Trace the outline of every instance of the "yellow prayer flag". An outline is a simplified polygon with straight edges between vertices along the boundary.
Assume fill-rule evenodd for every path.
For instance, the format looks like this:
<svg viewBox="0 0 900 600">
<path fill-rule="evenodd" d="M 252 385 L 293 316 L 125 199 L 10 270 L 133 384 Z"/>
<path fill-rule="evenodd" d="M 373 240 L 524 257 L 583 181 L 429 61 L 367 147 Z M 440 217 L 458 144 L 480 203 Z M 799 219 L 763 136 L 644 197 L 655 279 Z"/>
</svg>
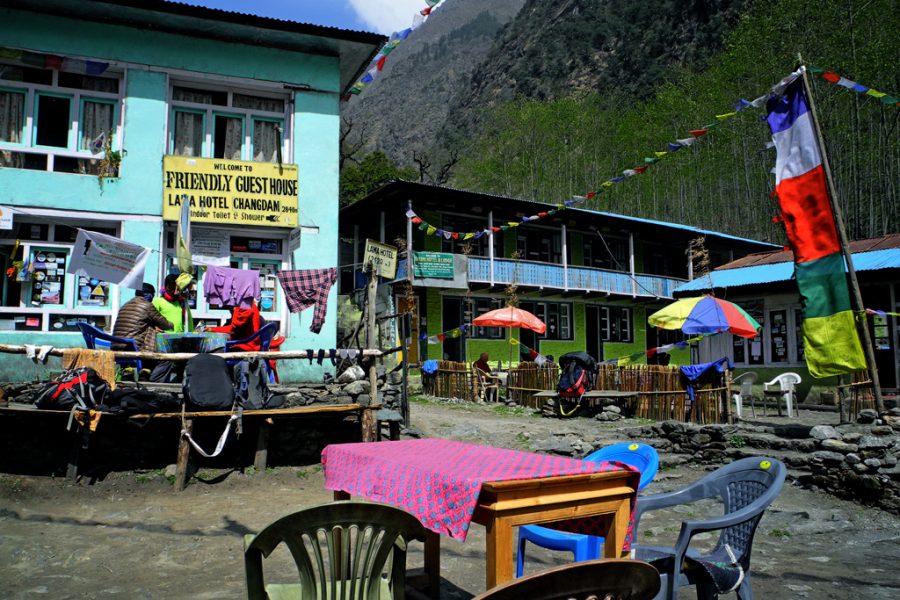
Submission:
<svg viewBox="0 0 900 600">
<path fill-rule="evenodd" d="M 887 95 L 885 94 L 887 93 L 880 92 L 876 90 L 872 89 L 869 89 L 866 93 L 866 94 L 875 98 L 881 98 Z"/>
<path fill-rule="evenodd" d="M 429 235 L 433 235 L 436 231 L 436 227 L 429 225 L 427 229 L 426 228 L 426 233 Z"/>
<path fill-rule="evenodd" d="M 463 236 L 463 240 L 468 240 L 473 238 L 474 237 L 474 233 L 473 233 L 469 232 L 471 233 L 466 233 L 464 237 Z"/>
<path fill-rule="evenodd" d="M 602 188 L 606 188 L 611 187 L 614 185 L 614 182 L 607 180 L 600 184 L 601 189 Z"/>
<path fill-rule="evenodd" d="M 509 221 L 511 222 L 508 222 L 509 227 L 518 227 L 520 223 L 519 222 L 515 222 Z"/>
<path fill-rule="evenodd" d="M 720 121 L 723 121 L 728 119 L 736 115 L 738 113 L 736 112 L 728 112 L 730 113 L 719 114 L 721 115 L 716 115 L 716 119 Z"/>
<path fill-rule="evenodd" d="M 668 156 L 669 152 L 664 151 L 662 152 L 654 152 L 655 156 L 658 158 L 664 158 L 667 154 Z"/>
<path fill-rule="evenodd" d="M 511 337 L 509 340 L 510 345 L 517 346 L 519 345 L 519 341 L 515 338 Z"/>
</svg>

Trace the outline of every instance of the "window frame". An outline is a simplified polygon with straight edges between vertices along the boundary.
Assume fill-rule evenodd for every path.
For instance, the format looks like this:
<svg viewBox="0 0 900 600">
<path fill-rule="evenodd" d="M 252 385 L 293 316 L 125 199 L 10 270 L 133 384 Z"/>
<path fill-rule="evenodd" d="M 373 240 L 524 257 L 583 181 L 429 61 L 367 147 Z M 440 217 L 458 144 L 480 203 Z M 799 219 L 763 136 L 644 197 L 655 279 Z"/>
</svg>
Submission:
<svg viewBox="0 0 900 600">
<path fill-rule="evenodd" d="M 31 95 L 29 91 L 1 84 L 0 85 L 0 93 L 20 94 L 24 97 L 23 101 L 22 126 L 19 131 L 21 142 L 11 142 L 0 140 L 0 145 L 22 148 L 26 147 L 31 138 L 29 122 L 31 121 L 29 108 Z M 5 83 L 5 80 L 0 80 L 0 83 Z"/>
<path fill-rule="evenodd" d="M 82 174 L 95 177 L 97 175 L 87 170 L 83 173 L 73 173 L 69 171 L 55 171 L 55 158 L 60 157 L 87 160 L 96 160 L 102 158 L 102 153 L 93 154 L 88 151 L 78 150 L 78 137 L 81 130 L 82 104 L 85 99 L 94 101 L 111 102 L 115 107 L 111 145 L 114 150 L 121 151 L 123 133 L 125 74 L 115 71 L 104 73 L 103 78 L 116 79 L 118 92 L 114 93 L 65 87 L 58 85 L 60 69 L 43 69 L 51 71 L 51 84 L 40 84 L 0 79 L 0 91 L 25 93 L 26 97 L 22 137 L 23 141 L 18 143 L 0 141 L 0 150 L 47 157 L 45 168 L 36 170 L 54 172 L 65 174 Z M 66 148 L 37 145 L 36 139 L 38 115 L 37 104 L 41 95 L 67 98 L 70 102 L 67 142 Z M 0 62 L 0 65 L 24 66 L 8 60 Z"/>
<path fill-rule="evenodd" d="M 619 305 L 600 305 L 599 321 L 601 340 L 605 343 L 634 343 L 634 324 L 632 307 Z M 613 317 L 616 321 L 615 331 L 619 334 L 615 339 L 613 335 Z M 627 336 L 622 335 L 623 331 L 627 332 Z M 623 318 L 624 316 L 625 327 L 623 327 Z"/>
<path fill-rule="evenodd" d="M 174 154 L 175 148 L 174 142 L 175 116 L 176 111 L 200 112 L 204 114 L 204 139 L 203 150 L 198 158 L 214 159 L 215 115 L 242 118 L 243 140 L 240 160 L 251 162 L 258 162 L 253 160 L 253 120 L 262 120 L 273 122 L 280 126 L 281 134 L 281 155 L 283 164 L 291 164 L 293 159 L 291 128 L 292 103 L 289 95 L 276 93 L 271 90 L 257 89 L 226 84 L 194 81 L 188 79 L 172 78 L 169 83 L 168 96 L 169 121 L 166 133 L 167 146 L 170 155 Z M 226 94 L 226 104 L 208 104 L 173 99 L 176 86 L 202 91 Z M 281 100 L 284 105 L 284 113 L 238 107 L 234 106 L 234 94 Z"/>
<path fill-rule="evenodd" d="M 26 291 L 22 289 L 19 294 L 18 306 L 0 306 L 0 318 L 9 315 L 36 317 L 41 319 L 41 329 L 13 330 L 0 330 L 0 334 L 18 334 L 37 331 L 61 334 L 71 334 L 81 336 L 79 332 L 65 331 L 57 332 L 52 328 L 51 317 L 63 315 L 78 319 L 94 317 L 104 317 L 110 326 L 114 323 L 120 304 L 121 290 L 119 285 L 109 283 L 109 297 L 106 307 L 79 307 L 77 293 L 79 276 L 68 272 L 69 261 L 74 250 L 74 243 L 54 241 L 56 237 L 56 227 L 61 226 L 77 228 L 101 228 L 112 230 L 116 236 L 120 237 L 122 225 L 120 221 L 68 220 L 50 217 L 29 217 L 16 221 L 23 225 L 40 225 L 48 227 L 46 235 L 41 240 L 23 239 L 19 243 L 24 256 L 29 256 L 33 250 L 65 250 L 67 257 L 63 286 L 62 304 L 35 306 L 25 300 Z M 0 243 L 7 245 L 15 243 L 15 238 L 5 236 L 14 233 L 3 231 L 0 235 Z"/>
</svg>

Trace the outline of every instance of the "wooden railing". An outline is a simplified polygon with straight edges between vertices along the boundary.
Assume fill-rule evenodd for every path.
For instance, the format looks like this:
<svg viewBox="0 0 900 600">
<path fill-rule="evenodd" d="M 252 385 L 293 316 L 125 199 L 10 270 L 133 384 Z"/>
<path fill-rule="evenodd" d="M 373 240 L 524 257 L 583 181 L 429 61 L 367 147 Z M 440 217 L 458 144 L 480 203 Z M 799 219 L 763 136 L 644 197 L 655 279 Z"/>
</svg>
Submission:
<svg viewBox="0 0 900 600">
<path fill-rule="evenodd" d="M 472 401 L 474 399 L 470 368 L 468 363 L 448 361 L 438 361 L 438 371 L 432 374 L 423 374 L 423 392 L 428 395 L 449 399 L 459 399 Z"/>
</svg>

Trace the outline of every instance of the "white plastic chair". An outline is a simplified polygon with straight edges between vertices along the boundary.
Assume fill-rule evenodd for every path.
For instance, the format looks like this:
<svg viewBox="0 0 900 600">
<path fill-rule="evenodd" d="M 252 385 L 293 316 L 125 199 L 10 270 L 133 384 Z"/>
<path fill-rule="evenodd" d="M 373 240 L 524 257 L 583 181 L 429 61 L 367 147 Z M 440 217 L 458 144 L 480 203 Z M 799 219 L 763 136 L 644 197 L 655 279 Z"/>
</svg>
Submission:
<svg viewBox="0 0 900 600">
<path fill-rule="evenodd" d="M 745 399 L 750 399 L 752 416 L 755 417 L 755 405 L 752 393 L 752 385 L 757 382 L 758 376 L 756 372 L 746 372 L 732 379 L 734 384 L 740 384 L 740 390 L 733 393 L 733 398 L 735 402 L 735 414 L 738 419 L 742 419 L 742 406 Z"/>
<path fill-rule="evenodd" d="M 798 385 L 801 381 L 801 377 L 797 374 L 792 372 L 787 372 L 779 375 L 771 381 L 764 383 L 764 394 L 768 396 L 775 396 L 779 413 L 780 413 L 780 399 L 784 398 L 786 403 L 787 415 L 790 419 L 792 415 L 792 409 L 794 405 L 794 386 Z M 770 391 L 770 386 L 779 385 L 779 389 Z M 793 416 L 799 416 L 798 409 Z"/>
</svg>

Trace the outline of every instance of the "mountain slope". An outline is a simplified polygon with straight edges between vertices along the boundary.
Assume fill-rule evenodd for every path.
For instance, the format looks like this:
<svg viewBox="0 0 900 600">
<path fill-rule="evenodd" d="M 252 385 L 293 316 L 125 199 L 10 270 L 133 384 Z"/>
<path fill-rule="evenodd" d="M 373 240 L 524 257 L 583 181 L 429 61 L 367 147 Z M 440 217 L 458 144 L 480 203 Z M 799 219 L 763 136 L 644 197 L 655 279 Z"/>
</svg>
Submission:
<svg viewBox="0 0 900 600">
<path fill-rule="evenodd" d="M 413 149 L 422 152 L 430 149 L 438 131 L 444 122 L 453 98 L 460 90 L 468 90 L 471 73 L 491 48 L 496 35 L 518 12 L 526 0 L 447 0 L 432 16 L 390 55 L 383 72 L 360 96 L 350 100 L 343 110 L 344 118 L 353 123 L 353 137 L 361 135 L 367 142 L 365 150 L 381 150 L 399 164 L 412 164 Z"/>
</svg>

